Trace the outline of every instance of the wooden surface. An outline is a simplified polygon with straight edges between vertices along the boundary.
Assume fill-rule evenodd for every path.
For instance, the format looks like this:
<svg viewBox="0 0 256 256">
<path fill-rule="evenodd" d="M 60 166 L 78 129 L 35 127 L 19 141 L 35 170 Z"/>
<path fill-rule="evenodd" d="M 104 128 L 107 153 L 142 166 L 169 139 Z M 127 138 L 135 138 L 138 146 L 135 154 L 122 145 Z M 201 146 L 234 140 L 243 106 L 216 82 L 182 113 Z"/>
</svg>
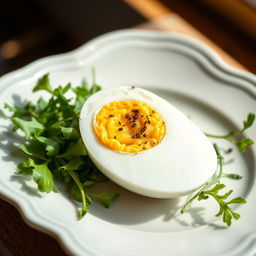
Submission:
<svg viewBox="0 0 256 256">
<path fill-rule="evenodd" d="M 0 255 L 7 256 L 65 256 L 67 255 L 62 249 L 59 245 L 58 242 L 49 236 L 38 231 L 30 227 L 24 222 L 16 208 L 8 203 L 0 199 Z"/>
<path fill-rule="evenodd" d="M 9 256 L 29 256 L 36 255 L 41 256 L 48 255 L 46 256 L 56 255 L 61 256 L 67 255 L 53 238 L 34 229 L 29 227 L 23 220 L 17 210 L 13 206 L 2 200 L 0 200 L 0 255 Z M 135 9 L 146 17 L 150 22 L 137 26 L 140 28 L 157 30 L 175 32 L 181 33 L 192 37 L 206 44 L 212 48 L 229 64 L 240 69 L 245 70 L 247 69 L 235 60 L 219 47 L 198 31 L 178 15 L 172 12 L 166 7 L 161 4 L 157 1 L 151 0 L 124 0 L 128 3 Z"/>
<path fill-rule="evenodd" d="M 209 5 L 207 0 L 196 0 L 192 1 L 188 0 L 160 0 L 163 4 L 173 11 L 172 13 L 179 15 L 185 21 L 206 37 L 212 41 L 212 42 L 231 56 L 251 72 L 256 74 L 256 39 L 249 36 L 249 34 L 230 20 L 223 14 L 214 9 Z M 236 1 L 243 1 L 241 0 L 233 0 Z M 242 20 L 239 22 L 243 22 Z"/>
<path fill-rule="evenodd" d="M 233 58 L 218 46 L 201 33 L 181 17 L 175 13 L 171 11 L 168 7 L 164 5 L 160 2 L 156 0 L 124 0 L 129 4 L 136 10 L 142 13 L 150 21 L 146 23 L 139 25 L 138 28 L 156 30 L 160 31 L 180 33 L 193 38 L 200 41 L 207 45 L 211 48 L 227 63 L 232 66 L 243 70 L 247 70 L 245 67 Z"/>
</svg>

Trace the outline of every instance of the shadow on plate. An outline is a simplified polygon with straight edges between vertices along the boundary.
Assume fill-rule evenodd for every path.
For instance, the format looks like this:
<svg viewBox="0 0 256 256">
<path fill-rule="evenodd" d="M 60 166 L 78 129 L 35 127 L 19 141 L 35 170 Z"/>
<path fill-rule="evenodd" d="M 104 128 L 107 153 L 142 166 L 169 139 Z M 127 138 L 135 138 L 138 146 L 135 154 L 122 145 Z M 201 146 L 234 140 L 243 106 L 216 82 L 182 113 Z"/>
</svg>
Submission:
<svg viewBox="0 0 256 256">
<path fill-rule="evenodd" d="M 106 183 L 94 188 L 94 192 L 112 191 L 116 191 L 120 193 L 120 197 L 113 203 L 112 207 L 108 209 L 104 208 L 99 204 L 95 204 L 90 207 L 90 214 L 94 215 L 94 216 L 109 222 L 117 224 L 128 225 L 140 224 L 154 219 L 162 216 L 163 221 L 167 222 L 175 216 L 180 209 L 179 205 L 179 199 L 156 199 L 143 196 L 136 194 L 125 189 L 111 182 Z"/>
</svg>

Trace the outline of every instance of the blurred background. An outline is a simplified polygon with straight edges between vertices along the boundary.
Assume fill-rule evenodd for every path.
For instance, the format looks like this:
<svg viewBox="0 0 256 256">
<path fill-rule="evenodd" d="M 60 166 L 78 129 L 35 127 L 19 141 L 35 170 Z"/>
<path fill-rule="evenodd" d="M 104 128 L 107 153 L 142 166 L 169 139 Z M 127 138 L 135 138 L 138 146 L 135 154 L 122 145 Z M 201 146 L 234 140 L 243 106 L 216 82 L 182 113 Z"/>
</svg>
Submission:
<svg viewBox="0 0 256 256">
<path fill-rule="evenodd" d="M 148 22 L 173 12 L 177 14 L 229 54 L 251 72 L 256 73 L 256 0 L 162 0 L 75 0 L 71 1 L 65 0 L 2 0 L 0 10 L 0 75 L 26 65 L 32 61 L 45 56 L 66 52 L 74 49 L 91 39 L 101 34 L 118 29 L 134 27 L 142 23 Z"/>
</svg>

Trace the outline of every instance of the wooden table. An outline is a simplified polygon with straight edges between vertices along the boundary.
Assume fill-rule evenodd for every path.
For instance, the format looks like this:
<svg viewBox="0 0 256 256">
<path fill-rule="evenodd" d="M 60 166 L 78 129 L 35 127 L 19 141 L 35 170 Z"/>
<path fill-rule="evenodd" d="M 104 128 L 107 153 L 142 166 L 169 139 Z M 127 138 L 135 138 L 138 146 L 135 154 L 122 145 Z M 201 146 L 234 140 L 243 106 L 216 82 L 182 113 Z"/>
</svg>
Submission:
<svg viewBox="0 0 256 256">
<path fill-rule="evenodd" d="M 45 255 L 49 256 L 54 255 L 67 255 L 59 245 L 57 241 L 49 236 L 29 227 L 23 220 L 18 211 L 10 204 L 0 199 L 0 255 L 9 256 L 28 256 L 37 255 L 41 256 Z M 146 23 L 139 25 L 138 28 L 149 29 L 181 33 L 194 38 L 206 44 L 212 48 L 229 64 L 239 69 L 245 70 L 247 69 L 235 60 L 224 51 L 180 17 L 158 2 L 154 0 L 124 0 L 135 9 L 146 17 L 150 21 Z"/>
<path fill-rule="evenodd" d="M 160 31 L 180 33 L 191 37 L 204 43 L 210 47 L 216 52 L 217 52 L 222 59 L 226 62 L 232 66 L 243 70 L 247 70 L 247 69 L 223 50 L 201 33 L 192 26 L 181 17 L 172 11 L 160 2 L 156 0 L 124 0 L 129 4 L 135 9 L 142 14 L 150 21 L 146 23 L 139 25 L 138 28 L 156 30 Z"/>
</svg>

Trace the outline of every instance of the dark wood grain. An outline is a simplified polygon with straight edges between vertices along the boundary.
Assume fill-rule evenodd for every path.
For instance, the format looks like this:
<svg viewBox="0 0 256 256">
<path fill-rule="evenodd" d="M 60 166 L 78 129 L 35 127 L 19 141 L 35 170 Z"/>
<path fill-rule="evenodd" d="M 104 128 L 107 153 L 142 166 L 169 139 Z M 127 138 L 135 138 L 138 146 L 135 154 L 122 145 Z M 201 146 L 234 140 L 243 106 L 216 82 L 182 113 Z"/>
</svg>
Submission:
<svg viewBox="0 0 256 256">
<path fill-rule="evenodd" d="M 204 5 L 204 1 L 174 0 L 160 0 L 165 6 L 170 8 L 174 12 L 179 15 L 200 32 L 217 45 L 241 64 L 247 68 L 250 72 L 256 73 L 256 41 L 237 26 L 221 15 L 213 10 Z"/>
<path fill-rule="evenodd" d="M 23 220 L 17 209 L 13 206 L 6 202 L 0 199 L 0 255 L 7 256 L 68 256 L 59 245 L 57 241 L 51 237 L 32 228 L 27 225 Z"/>
</svg>

